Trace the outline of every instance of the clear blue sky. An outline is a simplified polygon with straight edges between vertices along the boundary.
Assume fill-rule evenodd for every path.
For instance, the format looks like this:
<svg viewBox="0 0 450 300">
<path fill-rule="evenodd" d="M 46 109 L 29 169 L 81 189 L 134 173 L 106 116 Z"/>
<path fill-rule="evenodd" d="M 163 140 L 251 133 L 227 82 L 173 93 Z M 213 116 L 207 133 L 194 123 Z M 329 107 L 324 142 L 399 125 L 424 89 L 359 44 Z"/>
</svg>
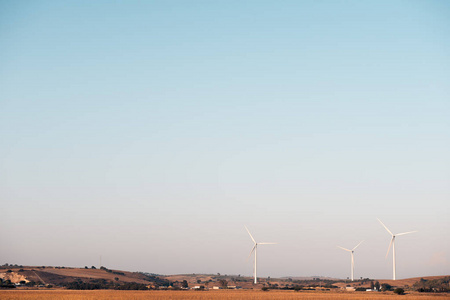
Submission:
<svg viewBox="0 0 450 300">
<path fill-rule="evenodd" d="M 100 254 L 106 267 L 160 273 L 215 273 L 251 275 L 253 266 L 245 260 L 253 244 L 242 226 L 246 224 L 258 240 L 280 242 L 259 250 L 261 276 L 314 275 L 349 277 L 349 255 L 335 246 L 350 248 L 365 238 L 356 255 L 356 277 L 389 278 L 391 273 L 390 259 L 384 260 L 390 237 L 376 220 L 378 216 L 393 232 L 421 231 L 398 239 L 398 277 L 449 274 L 450 262 L 450 1 L 4 1 L 0 1 L 0 238 L 0 263 L 79 266 L 97 265 Z"/>
</svg>

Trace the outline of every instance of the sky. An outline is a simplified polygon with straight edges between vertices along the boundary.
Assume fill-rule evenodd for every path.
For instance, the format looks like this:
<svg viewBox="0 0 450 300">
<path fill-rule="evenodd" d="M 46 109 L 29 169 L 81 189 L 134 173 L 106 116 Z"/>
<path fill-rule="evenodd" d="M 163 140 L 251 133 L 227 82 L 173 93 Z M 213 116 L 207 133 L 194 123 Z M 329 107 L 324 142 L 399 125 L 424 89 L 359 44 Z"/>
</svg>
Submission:
<svg viewBox="0 0 450 300">
<path fill-rule="evenodd" d="M 258 242 L 278 242 L 258 248 L 258 271 L 260 276 L 327 276 L 341 278 L 350 277 L 350 255 L 336 246 L 352 248 L 364 240 L 355 253 L 355 277 L 392 278 L 392 256 L 385 257 L 391 237 L 376 219 L 380 219 L 392 232 L 419 231 L 396 239 L 397 278 L 450 274 L 450 2 L 446 1 L 23 1 L 0 0 L 0 263 L 83 267 L 102 264 L 108 268 L 164 274 L 209 273 L 252 275 L 252 260 L 246 261 L 253 244 L 244 228 L 245 224 Z"/>
</svg>

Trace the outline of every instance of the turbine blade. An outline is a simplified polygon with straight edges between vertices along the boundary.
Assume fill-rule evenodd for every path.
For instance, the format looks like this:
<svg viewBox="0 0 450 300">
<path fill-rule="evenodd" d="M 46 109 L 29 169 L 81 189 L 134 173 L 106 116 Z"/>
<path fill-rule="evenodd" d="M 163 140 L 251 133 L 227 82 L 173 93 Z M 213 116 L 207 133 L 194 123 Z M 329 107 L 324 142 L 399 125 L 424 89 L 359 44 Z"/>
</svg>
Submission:
<svg viewBox="0 0 450 300">
<path fill-rule="evenodd" d="M 377 218 L 377 219 L 389 233 L 393 236 L 394 234 L 382 223 L 380 219 Z"/>
<path fill-rule="evenodd" d="M 337 247 L 346 251 L 352 252 L 350 251 L 353 251 L 339 246 L 337 246 Z"/>
<path fill-rule="evenodd" d="M 362 244 L 364 240 L 362 241 L 356 246 L 352 249 L 352 251 L 356 249 L 358 246 Z"/>
<path fill-rule="evenodd" d="M 255 249 L 257 245 L 255 244 L 250 253 L 248 257 L 247 256 L 247 261 L 248 261 Z"/>
<path fill-rule="evenodd" d="M 265 244 L 279 244 L 277 243 L 272 243 L 264 242 L 262 243 L 258 243 L 258 245 Z"/>
<path fill-rule="evenodd" d="M 256 244 L 256 241 L 255 240 L 246 226 L 244 226 L 251 238 L 254 243 Z"/>
<path fill-rule="evenodd" d="M 417 232 L 419 231 L 410 231 L 412 232 L 408 232 L 396 234 L 396 236 L 408 234 Z"/>
<path fill-rule="evenodd" d="M 390 242 L 388 250 L 386 254 L 386 259 L 390 251 L 392 244 L 394 240 L 394 238 L 393 236 Z"/>
</svg>

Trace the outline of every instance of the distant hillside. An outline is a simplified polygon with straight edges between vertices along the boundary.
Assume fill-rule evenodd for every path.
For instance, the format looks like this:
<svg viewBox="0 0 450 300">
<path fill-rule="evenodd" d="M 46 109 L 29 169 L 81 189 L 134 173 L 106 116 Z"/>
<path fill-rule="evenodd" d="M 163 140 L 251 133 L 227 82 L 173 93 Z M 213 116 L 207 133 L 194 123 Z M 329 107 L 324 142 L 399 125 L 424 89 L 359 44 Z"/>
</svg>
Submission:
<svg viewBox="0 0 450 300">
<path fill-rule="evenodd" d="M 4 281 L 8 280 L 12 283 L 21 283 L 26 286 L 41 285 L 48 285 L 66 287 L 70 287 L 70 283 L 79 283 L 80 286 L 91 287 L 87 284 L 98 285 L 116 285 L 118 286 L 131 283 L 135 283 L 152 287 L 156 287 L 170 284 L 166 279 L 148 274 L 115 270 L 111 270 L 103 267 L 101 269 L 83 268 L 53 267 L 19 266 L 3 267 L 0 271 L 0 278 Z"/>
<path fill-rule="evenodd" d="M 397 280 L 380 280 L 366 279 L 353 281 L 321 277 L 295 277 L 273 278 L 258 278 L 258 284 L 253 284 L 253 278 L 237 275 L 201 274 L 158 275 L 147 273 L 113 270 L 103 267 L 101 269 L 85 268 L 21 266 L 0 266 L 0 279 L 3 286 L 12 286 L 17 285 L 24 288 L 37 286 L 58 287 L 73 289 L 144 289 L 167 288 L 184 288 L 201 287 L 206 289 L 215 287 L 228 288 L 260 289 L 264 287 L 272 289 L 336 289 L 349 287 L 362 288 L 369 288 L 372 282 L 377 281 L 381 284 L 387 284 L 391 286 L 411 289 L 415 283 L 421 282 L 426 287 L 425 281 L 432 282 L 442 280 L 447 282 L 450 277 L 446 276 L 432 276 L 412 278 Z"/>
</svg>

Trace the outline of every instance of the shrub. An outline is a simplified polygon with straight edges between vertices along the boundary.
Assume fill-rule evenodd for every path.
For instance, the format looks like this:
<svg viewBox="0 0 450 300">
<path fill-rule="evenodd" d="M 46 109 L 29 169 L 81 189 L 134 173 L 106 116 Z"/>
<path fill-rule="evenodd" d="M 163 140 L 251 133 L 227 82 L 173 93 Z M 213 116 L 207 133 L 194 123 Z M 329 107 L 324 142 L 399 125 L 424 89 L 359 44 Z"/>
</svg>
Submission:
<svg viewBox="0 0 450 300">
<path fill-rule="evenodd" d="M 404 293 L 404 289 L 400 288 L 396 288 L 395 290 L 394 288 L 394 293 L 398 294 L 399 295 L 403 295 Z"/>
<path fill-rule="evenodd" d="M 265 286 L 260 289 L 263 291 L 268 291 L 269 289 L 269 288 Z"/>
<path fill-rule="evenodd" d="M 416 282 L 413 286 L 414 289 L 420 292 L 449 292 L 450 290 L 450 276 L 445 276 L 447 277 L 436 279 L 429 279 L 429 280 L 421 278 L 420 281 Z"/>
<path fill-rule="evenodd" d="M 25 286 L 31 287 L 35 286 L 37 283 L 33 281 L 31 281 L 24 284 L 27 285 Z"/>
</svg>

